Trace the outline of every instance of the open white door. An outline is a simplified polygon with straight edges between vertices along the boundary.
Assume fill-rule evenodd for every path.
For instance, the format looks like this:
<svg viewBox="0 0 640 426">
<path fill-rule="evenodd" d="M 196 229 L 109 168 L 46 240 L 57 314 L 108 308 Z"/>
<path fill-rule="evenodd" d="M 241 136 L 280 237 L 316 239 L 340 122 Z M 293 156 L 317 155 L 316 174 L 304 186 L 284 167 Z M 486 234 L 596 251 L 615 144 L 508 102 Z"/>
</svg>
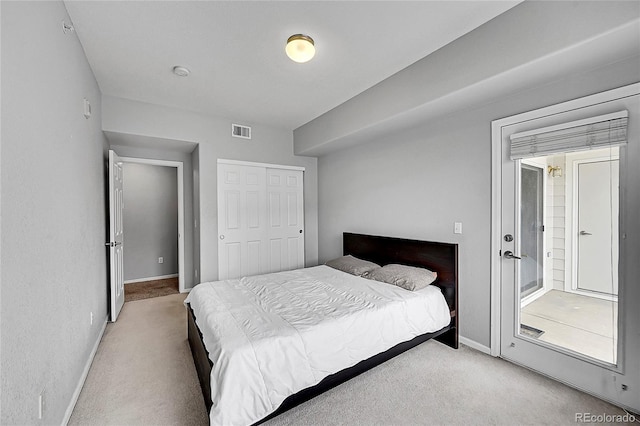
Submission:
<svg viewBox="0 0 640 426">
<path fill-rule="evenodd" d="M 124 303 L 123 247 L 123 171 L 121 159 L 111 149 L 109 152 L 109 200 L 110 240 L 107 244 L 110 248 L 110 319 L 113 323 L 117 318 Z"/>
</svg>

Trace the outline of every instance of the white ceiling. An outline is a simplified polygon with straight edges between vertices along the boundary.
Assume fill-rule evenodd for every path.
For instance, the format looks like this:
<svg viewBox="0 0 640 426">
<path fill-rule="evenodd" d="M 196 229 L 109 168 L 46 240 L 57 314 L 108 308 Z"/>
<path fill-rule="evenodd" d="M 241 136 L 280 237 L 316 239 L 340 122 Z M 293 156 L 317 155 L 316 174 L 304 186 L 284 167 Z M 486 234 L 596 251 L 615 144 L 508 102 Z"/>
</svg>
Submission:
<svg viewBox="0 0 640 426">
<path fill-rule="evenodd" d="M 77 1 L 66 0 L 65 4 L 103 94 L 185 109 L 228 118 L 244 124 L 261 123 L 289 129 L 295 129 L 365 90 L 516 5 L 519 1 L 238 1 Z M 293 63 L 284 53 L 285 40 L 294 33 L 303 33 L 315 38 L 317 57 L 305 64 Z M 171 71 L 174 65 L 187 66 L 192 72 L 188 78 L 177 77 Z"/>
</svg>

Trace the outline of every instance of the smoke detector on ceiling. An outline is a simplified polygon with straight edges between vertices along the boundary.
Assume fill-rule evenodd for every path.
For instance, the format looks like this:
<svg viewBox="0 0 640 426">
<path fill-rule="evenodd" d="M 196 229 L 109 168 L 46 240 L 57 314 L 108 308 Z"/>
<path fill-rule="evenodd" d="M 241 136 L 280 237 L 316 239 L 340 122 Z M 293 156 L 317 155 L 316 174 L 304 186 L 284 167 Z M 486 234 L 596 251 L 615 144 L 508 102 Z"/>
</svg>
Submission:
<svg viewBox="0 0 640 426">
<path fill-rule="evenodd" d="M 183 66 L 174 66 L 173 69 L 173 73 L 178 76 L 181 77 L 185 77 L 189 76 L 190 72 L 191 71 L 187 68 Z"/>
</svg>

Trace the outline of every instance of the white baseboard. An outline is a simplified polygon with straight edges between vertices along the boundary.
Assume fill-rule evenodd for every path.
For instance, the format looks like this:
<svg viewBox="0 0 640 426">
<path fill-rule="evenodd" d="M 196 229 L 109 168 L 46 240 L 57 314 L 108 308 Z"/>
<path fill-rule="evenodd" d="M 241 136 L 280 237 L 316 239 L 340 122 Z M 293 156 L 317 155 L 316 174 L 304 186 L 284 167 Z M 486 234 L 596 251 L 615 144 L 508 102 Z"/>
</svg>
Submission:
<svg viewBox="0 0 640 426">
<path fill-rule="evenodd" d="M 471 348 L 487 354 L 491 356 L 491 349 L 488 347 L 468 338 L 461 336 L 459 336 L 459 343 L 460 343 Z"/>
<path fill-rule="evenodd" d="M 62 424 L 63 426 L 67 425 L 69 421 L 78 399 L 87 377 L 94 358 L 97 351 L 105 330 L 108 321 L 108 317 L 106 317 L 103 323 L 101 330 L 98 335 L 98 337 L 93 347 L 81 376 L 72 397 L 65 414 Z"/>
<path fill-rule="evenodd" d="M 126 280 L 125 279 L 124 284 L 128 284 L 142 282 L 155 280 L 159 280 L 178 277 L 179 276 L 176 272 L 176 274 L 172 274 L 160 276 L 148 277 L 130 280 Z"/>
</svg>

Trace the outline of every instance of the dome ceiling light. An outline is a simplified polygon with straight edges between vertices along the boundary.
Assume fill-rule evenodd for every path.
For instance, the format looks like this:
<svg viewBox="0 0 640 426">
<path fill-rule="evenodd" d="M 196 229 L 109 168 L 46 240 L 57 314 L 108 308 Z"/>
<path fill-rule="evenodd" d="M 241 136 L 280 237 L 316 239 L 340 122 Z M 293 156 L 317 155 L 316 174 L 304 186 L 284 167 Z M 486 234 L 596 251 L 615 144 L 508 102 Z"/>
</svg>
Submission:
<svg viewBox="0 0 640 426">
<path fill-rule="evenodd" d="M 295 62 L 302 63 L 307 62 L 313 58 L 315 54 L 314 40 L 309 36 L 301 34 L 295 34 L 288 38 L 285 50 L 288 57 Z"/>
</svg>

